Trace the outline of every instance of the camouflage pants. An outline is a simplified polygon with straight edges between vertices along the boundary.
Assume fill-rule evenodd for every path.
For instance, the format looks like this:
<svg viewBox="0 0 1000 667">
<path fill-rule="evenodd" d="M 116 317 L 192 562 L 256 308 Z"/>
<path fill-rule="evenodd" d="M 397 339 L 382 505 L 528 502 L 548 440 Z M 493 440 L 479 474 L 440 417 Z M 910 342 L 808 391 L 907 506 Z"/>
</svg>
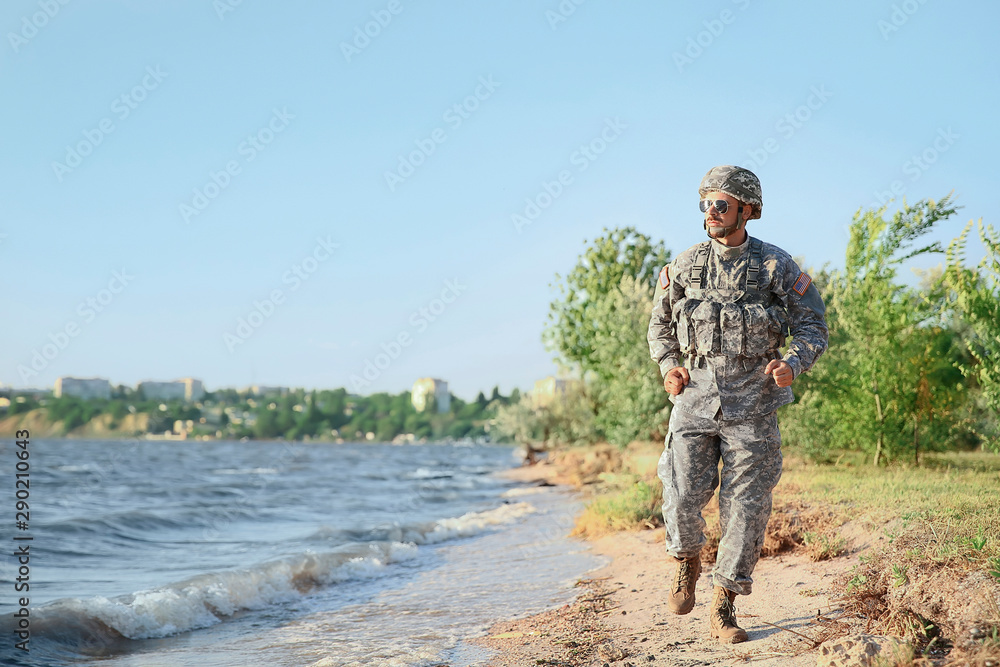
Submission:
<svg viewBox="0 0 1000 667">
<path fill-rule="evenodd" d="M 701 512 L 719 485 L 719 506 L 721 537 L 713 576 L 714 584 L 747 596 L 752 590 L 752 573 L 759 558 L 772 505 L 772 491 L 781 476 L 782 460 L 776 412 L 741 420 L 724 420 L 719 413 L 713 420 L 698 417 L 674 407 L 671 414 L 665 449 L 658 462 L 658 474 L 663 485 L 663 515 L 666 526 L 666 549 L 668 554 L 680 558 L 693 556 L 699 553 L 706 541 L 704 530 L 706 525 Z M 719 459 L 722 463 L 720 486 Z"/>
</svg>

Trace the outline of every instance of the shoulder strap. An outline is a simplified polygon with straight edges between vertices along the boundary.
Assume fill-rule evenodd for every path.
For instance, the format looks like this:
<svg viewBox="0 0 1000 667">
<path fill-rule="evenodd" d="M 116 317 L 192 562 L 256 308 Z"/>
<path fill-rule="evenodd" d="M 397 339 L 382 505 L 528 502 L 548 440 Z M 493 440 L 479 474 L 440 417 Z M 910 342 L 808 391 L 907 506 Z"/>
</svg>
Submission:
<svg viewBox="0 0 1000 667">
<path fill-rule="evenodd" d="M 703 276 L 709 253 L 709 242 L 701 244 L 696 254 L 694 263 L 691 269 L 691 279 L 690 283 L 692 288 L 700 290 L 703 286 Z"/>
<path fill-rule="evenodd" d="M 751 238 L 750 255 L 746 277 L 746 291 L 752 290 L 756 291 L 760 289 L 758 281 L 758 276 L 762 263 L 762 250 L 763 243 L 759 239 Z"/>
</svg>

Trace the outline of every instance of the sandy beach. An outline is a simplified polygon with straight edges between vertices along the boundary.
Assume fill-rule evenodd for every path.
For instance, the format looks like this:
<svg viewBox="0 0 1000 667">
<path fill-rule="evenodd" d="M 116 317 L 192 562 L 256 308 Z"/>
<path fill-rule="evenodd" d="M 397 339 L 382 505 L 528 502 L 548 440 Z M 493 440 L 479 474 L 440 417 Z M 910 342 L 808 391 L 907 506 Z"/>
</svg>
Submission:
<svg viewBox="0 0 1000 667">
<path fill-rule="evenodd" d="M 827 638 L 859 630 L 840 620 L 834 599 L 834 579 L 857 562 L 857 548 L 834 560 L 812 562 L 803 554 L 783 554 L 761 560 L 754 574 L 754 594 L 736 598 L 738 618 L 751 639 L 738 645 L 721 645 L 709 636 L 708 604 L 711 596 L 710 566 L 705 569 L 697 585 L 697 604 L 691 613 L 680 617 L 667 611 L 666 594 L 673 571 L 664 553 L 662 529 L 610 534 L 589 543 L 594 553 L 610 559 L 610 563 L 579 582 L 580 594 L 574 603 L 527 618 L 498 621 L 485 636 L 473 642 L 497 652 L 488 664 L 494 667 L 537 665 L 665 665 L 678 666 L 740 664 L 752 659 L 755 664 L 791 666 L 816 665 L 815 647 Z M 531 483 L 566 483 L 566 477 L 552 464 L 541 464 L 510 472 L 510 476 Z"/>
</svg>

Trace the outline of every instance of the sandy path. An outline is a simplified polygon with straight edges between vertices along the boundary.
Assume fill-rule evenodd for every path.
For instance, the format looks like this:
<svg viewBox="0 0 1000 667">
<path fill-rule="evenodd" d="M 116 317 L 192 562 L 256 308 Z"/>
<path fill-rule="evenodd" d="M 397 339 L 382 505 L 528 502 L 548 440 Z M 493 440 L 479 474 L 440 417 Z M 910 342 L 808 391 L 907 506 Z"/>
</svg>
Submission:
<svg viewBox="0 0 1000 667">
<path fill-rule="evenodd" d="M 855 555 L 815 563 L 800 555 L 784 555 L 761 559 L 754 574 L 754 594 L 735 599 L 741 627 L 747 630 L 751 641 L 728 647 L 708 637 L 708 606 L 711 596 L 710 566 L 706 567 L 697 585 L 697 605 L 689 615 L 677 616 L 666 610 L 666 590 L 673 575 L 663 549 L 663 529 L 654 530 L 610 535 L 592 543 L 593 552 L 611 558 L 610 565 L 592 573 L 593 582 L 585 587 L 575 604 L 527 618 L 497 623 L 477 644 L 498 651 L 489 664 L 497 667 L 539 665 L 663 665 L 678 666 L 744 664 L 749 657 L 754 664 L 790 666 L 816 665 L 817 655 L 808 641 L 786 629 L 817 638 L 835 630 L 822 620 L 839 616 L 832 600 L 834 578 L 858 562 Z M 827 615 L 817 621 L 817 612 Z"/>
</svg>

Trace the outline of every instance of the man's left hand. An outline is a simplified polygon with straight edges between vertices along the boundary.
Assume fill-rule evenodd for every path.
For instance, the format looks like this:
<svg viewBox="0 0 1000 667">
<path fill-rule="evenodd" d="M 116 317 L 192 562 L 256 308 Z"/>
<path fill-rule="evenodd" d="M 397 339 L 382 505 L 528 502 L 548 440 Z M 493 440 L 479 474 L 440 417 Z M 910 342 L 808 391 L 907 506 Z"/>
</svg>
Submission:
<svg viewBox="0 0 1000 667">
<path fill-rule="evenodd" d="M 776 359 L 769 362 L 765 370 L 765 374 L 771 374 L 778 387 L 787 387 L 791 385 L 794 379 L 794 374 L 790 365 L 786 361 Z"/>
</svg>

